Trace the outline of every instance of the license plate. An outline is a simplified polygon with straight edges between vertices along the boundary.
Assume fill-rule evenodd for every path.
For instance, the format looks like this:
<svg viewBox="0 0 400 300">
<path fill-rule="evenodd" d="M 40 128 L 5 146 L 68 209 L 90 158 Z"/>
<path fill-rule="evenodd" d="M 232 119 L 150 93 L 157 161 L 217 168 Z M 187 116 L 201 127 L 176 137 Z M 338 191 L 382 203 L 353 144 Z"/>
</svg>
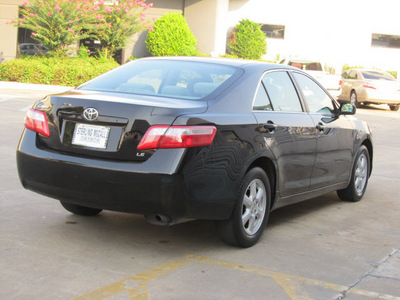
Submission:
<svg viewBox="0 0 400 300">
<path fill-rule="evenodd" d="M 74 145 L 85 146 L 95 148 L 105 149 L 107 146 L 108 136 L 109 138 L 110 127 L 85 124 L 76 124 L 73 135 L 72 144 Z"/>
</svg>

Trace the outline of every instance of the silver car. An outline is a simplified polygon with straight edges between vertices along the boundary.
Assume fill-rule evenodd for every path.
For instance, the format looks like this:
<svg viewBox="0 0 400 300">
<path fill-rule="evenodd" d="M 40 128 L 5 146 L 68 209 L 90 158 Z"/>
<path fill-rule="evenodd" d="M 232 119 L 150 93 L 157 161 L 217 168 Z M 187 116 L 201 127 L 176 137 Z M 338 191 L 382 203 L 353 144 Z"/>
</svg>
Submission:
<svg viewBox="0 0 400 300">
<path fill-rule="evenodd" d="M 400 82 L 395 79 L 392 75 L 384 71 L 360 69 L 349 69 L 342 74 L 341 85 L 341 93 L 338 97 L 339 100 L 350 102 L 358 107 L 369 104 L 387 104 L 392 111 L 398 111 L 400 106 Z"/>
<path fill-rule="evenodd" d="M 41 44 L 25 43 L 21 43 L 19 46 L 19 50 L 21 55 L 42 55 L 46 53 L 49 49 L 45 46 Z"/>
</svg>

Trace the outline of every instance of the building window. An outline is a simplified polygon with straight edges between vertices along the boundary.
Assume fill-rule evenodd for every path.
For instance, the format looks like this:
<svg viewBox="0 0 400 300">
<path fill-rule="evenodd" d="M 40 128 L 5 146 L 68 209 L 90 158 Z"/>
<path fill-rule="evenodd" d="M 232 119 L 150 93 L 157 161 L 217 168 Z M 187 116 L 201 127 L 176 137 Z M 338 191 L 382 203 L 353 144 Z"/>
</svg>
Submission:
<svg viewBox="0 0 400 300">
<path fill-rule="evenodd" d="M 261 24 L 261 30 L 265 33 L 268 38 L 283 39 L 284 39 L 285 27 L 284 25 L 279 25 L 265 24 Z"/>
<path fill-rule="evenodd" d="M 393 48 L 397 48 L 400 49 L 400 35 L 394 35 L 378 34 L 374 34 L 376 33 L 372 34 L 372 38 L 371 45 L 377 47 Z"/>
</svg>

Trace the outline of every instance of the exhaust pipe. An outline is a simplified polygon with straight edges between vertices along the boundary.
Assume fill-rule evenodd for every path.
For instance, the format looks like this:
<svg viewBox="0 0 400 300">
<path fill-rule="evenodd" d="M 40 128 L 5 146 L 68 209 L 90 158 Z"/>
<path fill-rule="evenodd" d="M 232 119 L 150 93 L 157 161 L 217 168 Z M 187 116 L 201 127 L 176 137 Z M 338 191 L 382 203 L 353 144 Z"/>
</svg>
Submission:
<svg viewBox="0 0 400 300">
<path fill-rule="evenodd" d="M 194 220 L 192 219 L 182 218 L 174 219 L 170 217 L 164 215 L 158 214 L 151 214 L 149 215 L 144 215 L 146 221 L 154 225 L 163 226 L 170 226 L 172 225 L 190 221 Z"/>
<path fill-rule="evenodd" d="M 146 215 L 144 216 L 146 220 L 147 221 L 152 224 L 154 225 L 165 226 L 171 225 L 174 223 L 172 219 L 169 217 L 162 215 L 156 214 L 152 214 L 150 215 Z"/>
</svg>

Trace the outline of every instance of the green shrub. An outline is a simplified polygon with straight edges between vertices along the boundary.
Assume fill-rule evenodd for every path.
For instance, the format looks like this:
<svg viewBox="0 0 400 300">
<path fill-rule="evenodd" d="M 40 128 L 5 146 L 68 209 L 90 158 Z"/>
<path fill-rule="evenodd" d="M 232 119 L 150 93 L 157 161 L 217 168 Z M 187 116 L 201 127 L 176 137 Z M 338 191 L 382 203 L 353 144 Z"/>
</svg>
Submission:
<svg viewBox="0 0 400 300">
<path fill-rule="evenodd" d="M 149 31 L 146 40 L 147 49 L 151 55 L 156 56 L 193 56 L 197 55 L 197 49 L 196 47 L 197 41 L 193 34 L 190 30 L 185 19 L 181 13 L 167 13 L 153 23 L 153 29 Z"/>
<path fill-rule="evenodd" d="M 266 36 L 261 30 L 260 25 L 247 19 L 243 19 L 235 27 L 231 33 L 229 40 L 229 46 L 231 50 L 231 54 L 244 59 L 251 59 L 260 60 L 262 56 L 267 53 L 267 47 Z"/>
<path fill-rule="evenodd" d="M 342 73 L 344 73 L 346 70 L 351 69 L 362 69 L 365 67 L 361 66 L 354 66 L 346 64 L 344 64 L 342 69 Z"/>
<path fill-rule="evenodd" d="M 389 73 L 396 78 L 397 78 L 397 73 L 398 75 L 397 71 L 386 71 Z"/>
<path fill-rule="evenodd" d="M 220 57 L 227 58 L 229 58 L 238 59 L 239 57 L 231 53 L 232 54 L 226 54 L 220 55 Z"/>
<path fill-rule="evenodd" d="M 14 81 L 26 83 L 47 84 L 69 86 L 76 86 L 85 82 L 97 76 L 118 66 L 118 64 L 113 60 L 108 60 L 104 62 L 91 57 L 85 58 L 66 58 L 62 59 L 56 58 L 48 58 L 44 57 L 38 58 L 32 57 L 34 58 L 16 59 L 4 62 L 0 66 L 0 81 Z"/>
</svg>

